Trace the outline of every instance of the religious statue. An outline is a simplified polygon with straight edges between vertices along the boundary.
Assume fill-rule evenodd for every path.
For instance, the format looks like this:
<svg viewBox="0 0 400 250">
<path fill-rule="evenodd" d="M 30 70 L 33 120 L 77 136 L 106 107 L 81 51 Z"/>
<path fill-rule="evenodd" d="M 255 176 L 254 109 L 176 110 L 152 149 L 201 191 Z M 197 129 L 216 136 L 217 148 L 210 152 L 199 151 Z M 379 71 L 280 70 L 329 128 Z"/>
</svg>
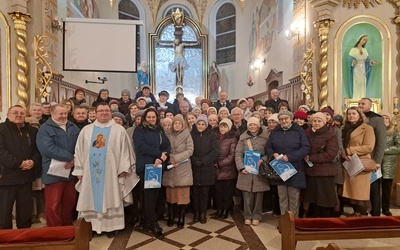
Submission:
<svg viewBox="0 0 400 250">
<path fill-rule="evenodd" d="M 369 82 L 372 70 L 371 66 L 377 63 L 375 60 L 371 60 L 365 46 L 368 40 L 368 35 L 362 35 L 354 46 L 349 53 L 348 62 L 350 70 L 349 78 L 350 91 L 349 95 L 350 95 L 352 99 L 356 99 L 358 100 L 362 98 L 366 97 L 366 92 Z"/>
<path fill-rule="evenodd" d="M 196 46 L 200 44 L 200 42 L 199 41 L 195 43 L 181 43 L 179 39 L 175 39 L 172 43 L 158 43 L 159 45 L 168 46 L 173 46 L 175 55 L 174 56 L 174 61 L 169 63 L 168 67 L 172 72 L 176 72 L 176 75 L 178 80 L 177 85 L 182 84 L 183 70 L 186 70 L 189 66 L 184 56 L 184 47 L 192 46 Z"/>
<path fill-rule="evenodd" d="M 172 20 L 175 28 L 181 28 L 184 24 L 184 17 L 185 17 L 183 12 L 180 11 L 178 7 L 176 10 L 176 11 L 171 13 Z"/>
<path fill-rule="evenodd" d="M 146 62 L 144 61 L 142 61 L 139 68 L 137 72 L 138 84 L 139 85 L 135 88 L 137 89 L 141 89 L 144 86 L 149 86 L 149 76 Z"/>
<path fill-rule="evenodd" d="M 213 61 L 210 68 L 209 73 L 209 77 L 208 81 L 209 85 L 209 90 L 210 100 L 214 101 L 218 100 L 218 90 L 220 86 L 220 72 L 215 61 Z"/>
</svg>

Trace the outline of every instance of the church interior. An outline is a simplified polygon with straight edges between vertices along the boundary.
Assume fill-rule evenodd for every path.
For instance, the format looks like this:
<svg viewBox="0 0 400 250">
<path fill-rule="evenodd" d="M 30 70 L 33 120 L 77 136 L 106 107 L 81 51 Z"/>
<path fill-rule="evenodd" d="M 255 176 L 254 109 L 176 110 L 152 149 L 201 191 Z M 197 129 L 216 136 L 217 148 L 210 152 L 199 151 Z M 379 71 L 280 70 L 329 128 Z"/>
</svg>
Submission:
<svg viewBox="0 0 400 250">
<path fill-rule="evenodd" d="M 399 37 L 400 19 L 400 0 L 107 0 L 0 0 L 0 121 L 4 122 L 9 107 L 16 104 L 26 107 L 35 102 L 60 102 L 73 96 L 77 88 L 85 89 L 87 103 L 93 103 L 101 89 L 108 89 L 111 97 L 120 99 L 123 88 L 135 94 L 144 84 L 148 84 L 155 95 L 164 90 L 169 93 L 170 102 L 174 101 L 176 89 L 181 89 L 193 105 L 197 96 L 202 96 L 214 102 L 218 100 L 218 92 L 225 91 L 233 102 L 241 98 L 253 97 L 264 102 L 269 99 L 271 90 L 278 89 L 281 98 L 287 100 L 292 111 L 303 104 L 317 111 L 329 105 L 337 114 L 343 114 L 348 107 L 356 106 L 361 98 L 368 97 L 373 101 L 373 112 L 387 111 L 399 120 L 400 41 Z M 270 213 L 264 213 L 263 223 L 258 226 L 247 226 L 242 223 L 243 217 L 238 213 L 233 213 L 225 220 L 210 219 L 207 224 L 191 223 L 191 215 L 187 214 L 188 223 L 184 229 L 170 228 L 162 221 L 166 239 L 162 241 L 155 239 L 148 233 L 136 228 L 128 228 L 113 238 L 93 237 L 89 249 L 281 249 L 281 236 L 277 230 L 278 220 Z M 400 249 L 399 238 L 389 239 L 299 241 L 296 249 L 316 249 L 335 242 L 341 249 Z M 400 217 L 400 175 L 398 172 L 392 198 L 393 214 Z M 355 57 L 353 53 L 369 66 L 359 80 L 351 58 Z M 218 67 L 220 75 L 218 83 L 212 87 L 209 80 L 214 67 Z M 148 83 L 140 81 L 139 71 L 146 70 Z M 179 57 L 182 61 L 177 70 L 173 62 Z M 357 46 L 364 36 L 364 46 Z M 83 26 L 93 24 L 94 29 Z M 42 222 L 33 227 L 43 227 Z M 89 56 L 82 50 L 90 51 Z"/>
</svg>

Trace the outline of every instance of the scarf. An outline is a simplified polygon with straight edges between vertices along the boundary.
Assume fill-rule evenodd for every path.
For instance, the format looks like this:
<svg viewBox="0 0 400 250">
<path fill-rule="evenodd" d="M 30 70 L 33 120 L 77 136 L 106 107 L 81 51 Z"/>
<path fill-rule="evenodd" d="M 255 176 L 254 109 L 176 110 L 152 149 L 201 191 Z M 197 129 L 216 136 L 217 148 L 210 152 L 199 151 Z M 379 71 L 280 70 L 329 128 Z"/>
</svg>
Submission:
<svg viewBox="0 0 400 250">
<path fill-rule="evenodd" d="M 346 123 L 344 127 L 342 136 L 343 142 L 343 146 L 345 150 L 348 146 L 350 141 L 350 136 L 353 131 L 363 123 L 363 122 L 364 121 L 360 120 L 354 124 L 347 122 Z"/>
<path fill-rule="evenodd" d="M 147 122 L 148 121 L 143 121 L 142 124 L 143 127 L 146 128 L 147 128 L 154 131 L 155 130 L 159 127 L 158 126 L 157 124 L 152 125 Z"/>
</svg>

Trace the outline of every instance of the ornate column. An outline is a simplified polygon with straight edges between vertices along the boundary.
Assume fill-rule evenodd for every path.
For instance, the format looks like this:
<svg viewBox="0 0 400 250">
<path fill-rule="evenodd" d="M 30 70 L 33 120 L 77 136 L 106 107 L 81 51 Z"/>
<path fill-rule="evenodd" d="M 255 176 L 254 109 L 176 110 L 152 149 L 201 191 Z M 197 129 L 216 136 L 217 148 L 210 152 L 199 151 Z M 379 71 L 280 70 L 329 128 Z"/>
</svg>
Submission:
<svg viewBox="0 0 400 250">
<path fill-rule="evenodd" d="M 329 105 L 328 98 L 329 90 L 328 86 L 329 78 L 328 70 L 329 60 L 329 35 L 330 29 L 333 25 L 335 21 L 330 18 L 333 9 L 338 5 L 340 1 L 336 0 L 309 0 L 309 2 L 313 8 L 317 11 L 318 16 L 318 20 L 314 22 L 314 27 L 318 29 L 318 35 L 320 44 L 319 57 L 319 63 L 318 67 L 319 71 L 318 88 L 319 89 L 318 102 L 319 108 L 321 108 Z"/>
<path fill-rule="evenodd" d="M 330 28 L 334 25 L 334 20 L 327 18 L 314 22 L 314 27 L 318 29 L 318 33 L 320 45 L 319 58 L 320 58 L 319 67 L 319 74 L 318 87 L 319 91 L 318 100 L 319 108 L 325 107 L 329 105 L 328 102 L 328 81 L 329 77 L 328 70 L 329 60 L 328 56 L 329 46 L 329 40 L 328 42 Z"/>
<path fill-rule="evenodd" d="M 14 12 L 10 12 L 9 14 L 11 18 L 14 22 L 14 28 L 17 38 L 15 42 L 15 46 L 17 51 L 16 60 L 16 64 L 17 68 L 16 73 L 16 77 L 18 84 L 16 89 L 17 93 L 18 100 L 16 104 L 20 105 L 27 108 L 29 101 L 29 84 L 27 74 L 28 74 L 27 51 L 26 43 L 27 39 L 26 27 L 27 23 L 31 20 L 31 15 L 27 14 L 16 11 Z"/>
</svg>

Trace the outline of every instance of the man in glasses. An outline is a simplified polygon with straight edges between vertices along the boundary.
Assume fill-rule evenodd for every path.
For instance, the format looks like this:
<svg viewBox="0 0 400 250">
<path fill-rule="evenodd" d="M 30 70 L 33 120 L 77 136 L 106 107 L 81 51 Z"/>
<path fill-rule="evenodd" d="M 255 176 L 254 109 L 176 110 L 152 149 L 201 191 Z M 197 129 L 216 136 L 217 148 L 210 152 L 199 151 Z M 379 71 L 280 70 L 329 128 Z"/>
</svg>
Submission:
<svg viewBox="0 0 400 250">
<path fill-rule="evenodd" d="M 12 229 L 12 213 L 14 201 L 16 205 L 16 222 L 17 228 L 27 228 L 31 227 L 32 219 L 32 210 L 33 206 L 32 199 L 32 182 L 35 178 L 35 169 L 40 169 L 40 155 L 35 143 L 37 131 L 37 129 L 25 123 L 26 111 L 22 106 L 14 105 L 8 111 L 6 121 L 0 124 L 0 217 L 0 229 Z"/>
</svg>

